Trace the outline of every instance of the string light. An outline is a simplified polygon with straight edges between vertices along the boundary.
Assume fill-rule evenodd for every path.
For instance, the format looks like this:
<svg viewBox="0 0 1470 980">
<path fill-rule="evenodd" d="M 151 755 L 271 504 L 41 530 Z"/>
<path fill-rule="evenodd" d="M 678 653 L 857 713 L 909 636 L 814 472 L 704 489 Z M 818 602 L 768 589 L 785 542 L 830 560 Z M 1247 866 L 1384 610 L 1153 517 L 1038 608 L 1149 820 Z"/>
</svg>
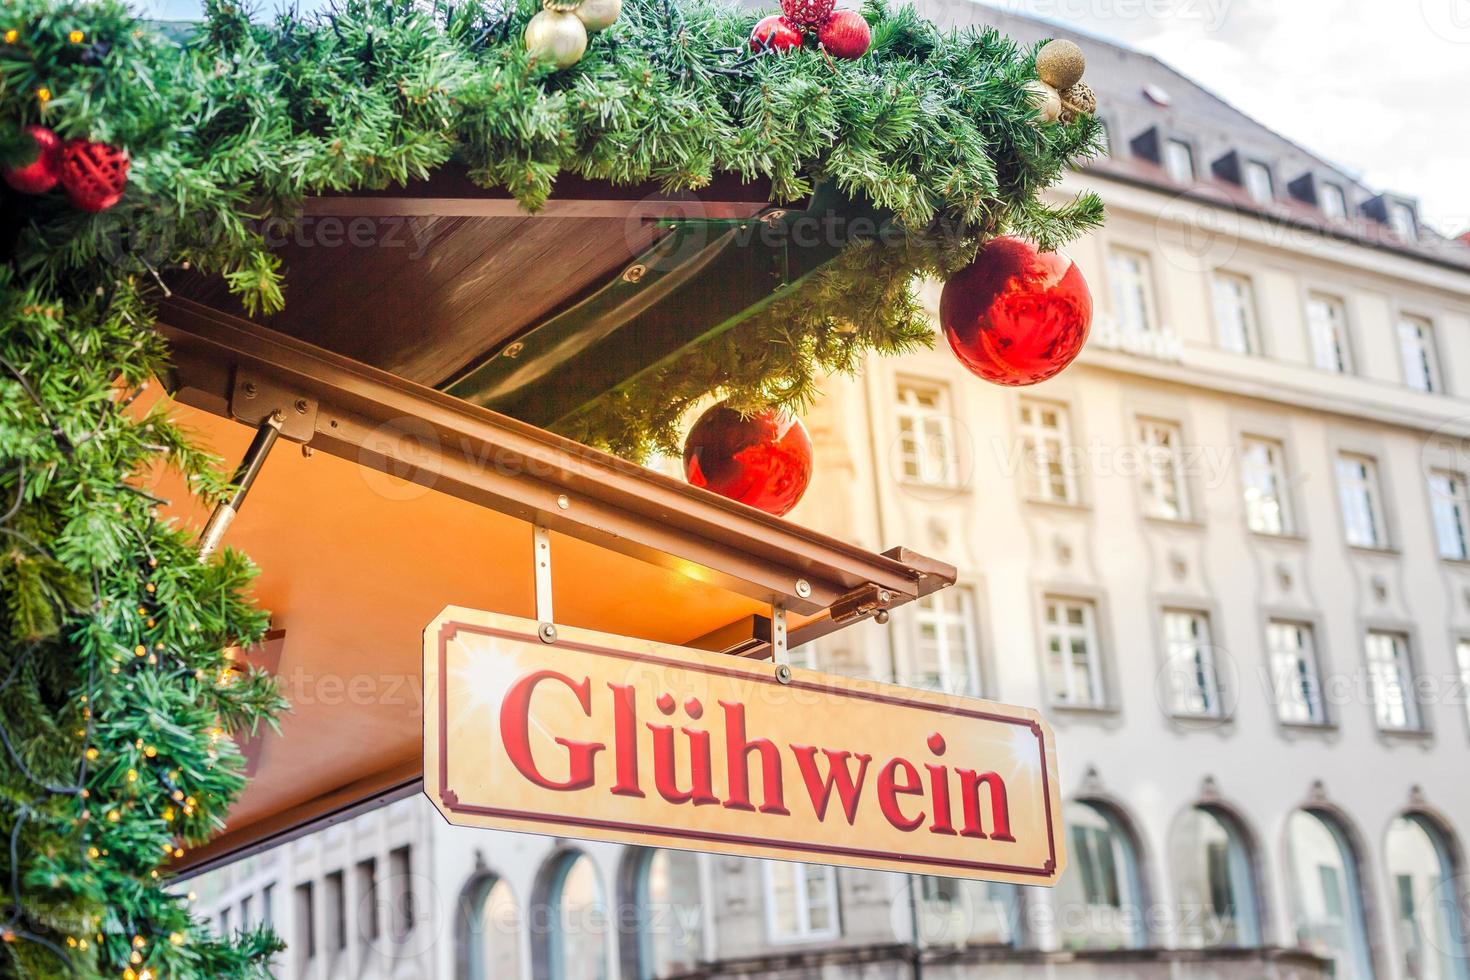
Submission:
<svg viewBox="0 0 1470 980">
<path fill-rule="evenodd" d="M 11 28 L 5 31 L 4 35 L 4 39 L 7 44 L 15 44 L 19 38 L 19 30 Z"/>
<path fill-rule="evenodd" d="M 69 41 L 74 44 L 81 44 L 85 39 L 84 31 L 79 30 L 72 30 L 68 36 Z"/>
<path fill-rule="evenodd" d="M 49 102 L 52 98 L 52 93 L 50 89 L 42 85 L 35 90 L 35 94 L 38 101 L 43 105 Z"/>
</svg>

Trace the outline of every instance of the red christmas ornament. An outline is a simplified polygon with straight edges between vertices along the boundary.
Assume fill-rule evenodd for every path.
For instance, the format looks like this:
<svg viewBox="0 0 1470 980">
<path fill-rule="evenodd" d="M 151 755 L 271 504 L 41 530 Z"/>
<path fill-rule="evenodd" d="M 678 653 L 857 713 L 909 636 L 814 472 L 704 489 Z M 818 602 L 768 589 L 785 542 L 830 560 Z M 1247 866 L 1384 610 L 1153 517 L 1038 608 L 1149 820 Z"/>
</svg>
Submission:
<svg viewBox="0 0 1470 980">
<path fill-rule="evenodd" d="M 1093 303 L 1085 280 L 1073 261 L 1060 253 L 1041 253 L 1032 245 L 1012 237 L 996 238 L 982 248 L 974 261 L 949 279 L 943 289 L 939 310 L 941 327 L 957 357 L 973 374 L 1000 385 L 1017 386 L 1034 384 L 1055 376 L 1077 356 L 1089 335 Z"/>
<path fill-rule="evenodd" d="M 821 27 L 818 36 L 821 46 L 834 57 L 842 59 L 856 59 L 866 53 L 871 43 L 871 29 L 861 13 L 855 10 L 845 9 L 835 11 Z"/>
<path fill-rule="evenodd" d="M 684 466 L 688 482 L 780 517 L 796 506 L 809 484 L 813 468 L 813 445 L 802 423 L 789 413 L 771 409 L 746 418 L 722 403 L 707 410 L 696 423 L 684 443 Z"/>
<path fill-rule="evenodd" d="M 769 50 L 784 51 L 800 47 L 803 39 L 801 31 L 780 15 L 771 15 L 759 21 L 752 31 L 749 44 L 752 50 L 758 52 Z"/>
<path fill-rule="evenodd" d="M 24 132 L 31 137 L 36 146 L 37 156 L 35 160 L 23 166 L 7 168 L 0 174 L 8 185 L 19 192 L 29 194 L 42 194 L 52 189 L 60 179 L 63 155 L 63 143 L 55 132 L 43 126 L 33 125 L 25 128 Z"/>
<path fill-rule="evenodd" d="M 126 151 L 108 144 L 80 139 L 74 139 L 66 142 L 60 179 L 73 205 L 84 211 L 99 212 L 114 206 L 120 198 L 126 183 L 130 161 Z"/>
<path fill-rule="evenodd" d="M 782 11 L 788 21 L 799 28 L 813 30 L 820 28 L 832 15 L 836 0 L 781 0 Z"/>
</svg>

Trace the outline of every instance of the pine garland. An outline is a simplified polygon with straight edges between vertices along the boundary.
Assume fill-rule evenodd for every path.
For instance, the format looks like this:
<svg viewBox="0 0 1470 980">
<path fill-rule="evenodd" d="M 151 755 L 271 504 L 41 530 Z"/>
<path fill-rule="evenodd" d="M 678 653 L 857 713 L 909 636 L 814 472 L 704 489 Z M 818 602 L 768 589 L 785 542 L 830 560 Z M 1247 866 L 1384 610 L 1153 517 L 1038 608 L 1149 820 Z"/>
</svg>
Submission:
<svg viewBox="0 0 1470 980">
<path fill-rule="evenodd" d="M 528 64 L 520 34 L 539 1 L 347 0 L 328 16 L 306 18 L 289 11 L 262 25 L 225 0 L 209 0 L 202 25 L 146 25 L 121 4 L 11 0 L 0 14 L 0 165 L 25 162 L 27 124 L 126 147 L 133 161 L 128 189 L 119 205 L 96 216 L 73 209 L 59 192 L 31 198 L 0 191 L 0 669 L 0 858 L 0 973 L 31 975 L 226 977 L 264 975 L 275 941 L 264 932 L 214 939 L 164 890 L 163 859 L 210 836 L 244 782 L 233 734 L 269 722 L 284 705 L 270 679 L 234 668 L 222 650 L 258 639 L 266 621 L 249 600 L 250 563 L 232 551 L 200 565 L 189 536 L 161 520 L 147 482 L 160 465 L 176 468 L 206 501 L 223 492 L 225 477 L 165 416 L 138 412 L 132 400 L 166 365 L 151 308 L 171 271 L 185 266 L 222 276 L 252 313 L 279 310 L 290 291 L 260 229 L 296 214 L 304 196 L 408 183 L 454 161 L 485 186 L 507 188 L 528 210 L 542 207 L 560 174 L 697 191 L 720 173 L 770 181 L 775 202 L 800 201 L 822 182 L 892 213 L 899 242 L 860 241 L 737 327 L 600 400 L 567 424 L 568 434 L 636 458 L 655 448 L 673 449 L 680 413 L 715 390 L 747 409 L 808 401 L 822 372 L 853 369 L 869 351 L 896 352 L 929 342 L 931 332 L 910 289 L 917 275 L 942 275 L 965 263 L 984 239 L 1008 229 L 1053 247 L 1100 221 L 1101 204 L 1090 195 L 1057 209 L 1038 196 L 1097 142 L 1097 123 L 1035 126 L 1023 86 L 1034 74 L 1033 57 L 990 30 L 942 34 L 909 9 L 867 4 L 874 46 L 863 60 L 836 63 L 814 50 L 751 58 L 744 43 L 756 15 L 690 0 L 625 0 L 623 16 L 566 72 Z"/>
</svg>

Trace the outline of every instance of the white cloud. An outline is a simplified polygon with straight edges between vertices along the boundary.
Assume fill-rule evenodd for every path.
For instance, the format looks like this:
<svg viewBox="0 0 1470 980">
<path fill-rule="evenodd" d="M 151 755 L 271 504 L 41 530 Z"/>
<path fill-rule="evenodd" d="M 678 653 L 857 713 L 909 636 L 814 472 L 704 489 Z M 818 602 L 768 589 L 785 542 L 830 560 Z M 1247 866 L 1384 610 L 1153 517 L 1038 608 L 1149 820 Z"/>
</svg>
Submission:
<svg viewBox="0 0 1470 980">
<path fill-rule="evenodd" d="M 1445 232 L 1457 233 L 1470 227 L 1470 0 L 1003 0 L 1002 7 L 1049 17 L 1154 54 L 1278 132 L 1361 176 L 1371 185 L 1421 198 L 1425 219 Z"/>
</svg>

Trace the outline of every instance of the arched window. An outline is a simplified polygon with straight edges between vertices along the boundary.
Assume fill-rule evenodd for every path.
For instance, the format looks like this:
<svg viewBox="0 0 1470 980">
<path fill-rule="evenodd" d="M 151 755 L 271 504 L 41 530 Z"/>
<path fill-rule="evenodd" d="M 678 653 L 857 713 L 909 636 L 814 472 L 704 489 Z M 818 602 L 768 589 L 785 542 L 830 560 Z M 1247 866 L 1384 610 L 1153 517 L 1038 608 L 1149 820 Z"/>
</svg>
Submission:
<svg viewBox="0 0 1470 980">
<path fill-rule="evenodd" d="M 1195 806 L 1184 812 L 1176 823 L 1171 839 L 1170 862 L 1178 891 L 1180 944 L 1192 947 L 1243 947 L 1260 945 L 1261 936 L 1252 854 L 1242 830 L 1232 816 L 1215 807 Z"/>
<path fill-rule="evenodd" d="M 1449 843 L 1437 825 L 1419 813 L 1398 817 L 1389 828 L 1385 847 L 1390 880 L 1390 890 L 1404 963 L 1404 976 L 1416 980 L 1470 980 L 1470 971 L 1467 967 L 1461 903 Z"/>
<path fill-rule="evenodd" d="M 997 945 L 1014 945 L 1017 940 L 1017 889 L 1012 885 L 935 876 L 919 876 L 914 881 L 919 940 L 922 946 L 960 948 L 968 946 Z"/>
<path fill-rule="evenodd" d="M 1059 883 L 1056 895 L 1059 911 L 1058 923 L 1064 946 L 1074 949 L 1138 948 L 1148 941 L 1142 911 L 1142 887 L 1137 848 L 1127 829 L 1110 809 L 1097 804 L 1076 801 L 1066 808 L 1066 824 L 1069 830 L 1070 862 Z"/>
<path fill-rule="evenodd" d="M 1342 826 L 1327 813 L 1298 809 L 1288 820 L 1288 854 L 1295 929 L 1298 946 L 1334 961 L 1339 980 L 1371 980 L 1373 975 L 1356 854 Z"/>
<path fill-rule="evenodd" d="M 608 980 L 609 970 L 606 953 L 606 939 L 609 927 L 609 918 L 601 885 L 595 865 L 586 854 L 573 851 L 552 857 L 553 864 L 544 871 L 538 887 L 539 902 L 532 919 L 536 980 Z"/>
<path fill-rule="evenodd" d="M 637 911 L 637 976 L 642 980 L 650 980 L 690 972 L 695 969 L 703 951 L 704 910 L 701 902 L 699 858 L 692 851 L 649 849 L 635 852 L 631 856 L 635 871 L 632 890 L 633 906 Z"/>
<path fill-rule="evenodd" d="M 520 909 L 508 882 L 491 874 L 481 874 L 474 878 L 466 888 L 461 905 L 459 961 L 461 965 L 461 975 L 473 980 L 511 980 L 520 976 L 520 942 L 522 918 Z"/>
</svg>

